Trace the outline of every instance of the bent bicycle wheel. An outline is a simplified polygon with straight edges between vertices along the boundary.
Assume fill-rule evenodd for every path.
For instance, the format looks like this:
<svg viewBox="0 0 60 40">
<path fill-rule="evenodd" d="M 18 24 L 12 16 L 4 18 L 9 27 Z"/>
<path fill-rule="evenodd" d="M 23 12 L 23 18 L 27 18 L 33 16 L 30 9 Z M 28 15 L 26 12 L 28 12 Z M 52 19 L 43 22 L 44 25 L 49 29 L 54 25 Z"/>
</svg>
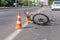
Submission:
<svg viewBox="0 0 60 40">
<path fill-rule="evenodd" d="M 43 25 L 44 23 L 44 25 L 48 23 L 49 21 L 48 15 L 47 17 L 45 14 L 35 14 L 33 17 L 33 23 L 40 25 Z"/>
</svg>

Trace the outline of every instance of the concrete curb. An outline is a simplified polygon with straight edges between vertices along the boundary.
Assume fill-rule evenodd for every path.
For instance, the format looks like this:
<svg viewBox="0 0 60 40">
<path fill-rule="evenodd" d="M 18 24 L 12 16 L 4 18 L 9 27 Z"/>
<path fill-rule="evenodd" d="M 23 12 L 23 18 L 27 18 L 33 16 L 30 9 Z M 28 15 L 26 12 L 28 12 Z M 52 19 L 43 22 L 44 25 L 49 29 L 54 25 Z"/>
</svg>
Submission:
<svg viewBox="0 0 60 40">
<path fill-rule="evenodd" d="M 0 7 L 0 9 L 12 9 L 21 8 L 23 7 Z"/>
</svg>

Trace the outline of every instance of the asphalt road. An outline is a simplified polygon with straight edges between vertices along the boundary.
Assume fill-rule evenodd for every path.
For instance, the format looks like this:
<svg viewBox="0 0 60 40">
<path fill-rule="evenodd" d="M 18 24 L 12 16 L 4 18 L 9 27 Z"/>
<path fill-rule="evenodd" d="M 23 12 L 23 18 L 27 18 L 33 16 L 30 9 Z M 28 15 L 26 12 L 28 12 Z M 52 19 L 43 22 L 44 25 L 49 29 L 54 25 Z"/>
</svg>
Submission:
<svg viewBox="0 0 60 40">
<path fill-rule="evenodd" d="M 43 11 L 42 12 L 45 13 L 48 16 L 49 15 L 49 18 L 53 18 L 51 16 L 54 16 L 55 19 L 57 20 L 55 22 L 51 23 L 51 24 L 44 26 L 43 25 L 37 25 L 37 24 L 29 23 L 21 32 L 20 31 L 18 35 L 16 35 L 13 39 L 13 40 L 59 40 L 60 39 L 60 19 L 59 19 L 60 16 L 59 13 L 60 13 L 60 11 L 53 11 L 48 8 L 45 8 L 44 6 Z M 0 10 L 0 40 L 5 40 L 5 39 L 7 40 L 8 39 L 8 40 L 10 40 L 10 39 L 8 39 L 9 35 L 12 34 L 13 32 L 16 31 L 15 27 L 16 27 L 16 19 L 17 19 L 17 14 L 19 10 L 21 14 L 22 22 L 21 23 L 24 24 L 25 22 L 24 20 L 26 16 L 25 15 L 24 12 L 25 12 L 25 9 L 24 8 L 16 8 L 16 9 L 4 9 L 4 10 Z M 39 10 L 37 10 L 37 7 L 35 8 L 35 7 L 28 8 L 30 14 L 32 11 L 33 13 Z M 13 37 L 13 35 L 10 38 Z M 6 39 L 7 36 L 7 39 Z M 45 9 L 47 9 L 45 10 Z M 15 32 L 15 33 L 17 33 Z M 12 40 L 12 39 L 11 40 Z"/>
<path fill-rule="evenodd" d="M 25 16 L 24 12 L 25 12 L 27 8 L 14 8 L 12 9 L 0 9 L 0 40 L 4 40 L 7 36 L 16 30 L 16 25 L 17 15 L 19 11 L 21 15 L 21 18 L 22 22 L 20 23 L 24 24 L 26 22 L 24 21 L 26 16 Z M 33 11 L 38 8 L 36 7 L 37 8 L 33 7 L 30 7 L 32 8 L 28 8 L 29 12 Z"/>
</svg>

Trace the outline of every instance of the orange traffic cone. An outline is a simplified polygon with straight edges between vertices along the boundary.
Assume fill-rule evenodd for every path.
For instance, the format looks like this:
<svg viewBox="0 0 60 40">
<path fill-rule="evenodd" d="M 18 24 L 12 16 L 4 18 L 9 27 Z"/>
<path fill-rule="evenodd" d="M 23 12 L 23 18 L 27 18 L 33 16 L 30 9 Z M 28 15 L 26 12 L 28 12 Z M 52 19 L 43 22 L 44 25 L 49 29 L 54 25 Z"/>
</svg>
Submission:
<svg viewBox="0 0 60 40">
<path fill-rule="evenodd" d="M 28 24 L 30 22 L 29 17 L 28 19 L 29 15 L 28 10 L 26 13 L 26 17 L 25 20 Z"/>
<path fill-rule="evenodd" d="M 27 10 L 26 15 L 29 16 L 29 12 Z"/>
<path fill-rule="evenodd" d="M 23 29 L 21 22 L 20 13 L 19 11 L 18 13 L 17 21 L 16 28 L 17 29 Z"/>
</svg>

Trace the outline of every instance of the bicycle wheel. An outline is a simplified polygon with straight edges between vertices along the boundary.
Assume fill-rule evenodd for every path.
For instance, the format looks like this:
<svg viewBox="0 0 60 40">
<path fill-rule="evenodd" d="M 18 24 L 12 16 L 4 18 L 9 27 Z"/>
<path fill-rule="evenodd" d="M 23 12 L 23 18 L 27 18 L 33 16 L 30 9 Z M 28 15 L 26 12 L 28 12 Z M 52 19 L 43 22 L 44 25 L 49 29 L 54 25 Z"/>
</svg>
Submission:
<svg viewBox="0 0 60 40">
<path fill-rule="evenodd" d="M 49 21 L 48 15 L 47 17 L 45 14 L 35 14 L 33 17 L 33 23 L 38 24 L 38 25 L 47 24 Z"/>
</svg>

